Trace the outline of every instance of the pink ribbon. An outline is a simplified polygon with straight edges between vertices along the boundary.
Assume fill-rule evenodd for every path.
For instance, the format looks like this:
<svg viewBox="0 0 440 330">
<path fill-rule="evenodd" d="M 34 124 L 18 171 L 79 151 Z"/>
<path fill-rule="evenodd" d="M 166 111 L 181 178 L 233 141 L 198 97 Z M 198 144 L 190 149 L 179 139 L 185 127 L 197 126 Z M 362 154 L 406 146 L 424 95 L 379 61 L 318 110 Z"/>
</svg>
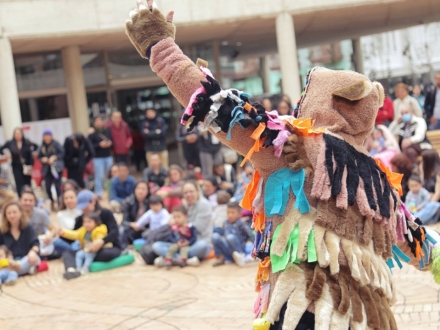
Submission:
<svg viewBox="0 0 440 330">
<path fill-rule="evenodd" d="M 267 127 L 272 130 L 280 130 L 280 131 L 285 129 L 285 125 L 282 119 L 280 119 L 276 110 L 274 110 L 265 113 L 269 116 L 268 117 Z"/>
<path fill-rule="evenodd" d="M 278 159 L 280 157 L 283 149 L 283 147 L 288 138 L 291 136 L 291 133 L 288 131 L 284 129 L 279 132 L 277 137 L 273 142 L 273 144 L 275 148 L 275 155 Z"/>
<path fill-rule="evenodd" d="M 193 93 L 188 104 L 188 106 L 185 110 L 184 114 L 191 116 L 193 112 L 192 104 L 195 102 L 196 102 L 196 98 L 198 94 L 206 94 L 206 92 L 203 86 L 201 86 Z M 181 124 L 185 125 L 186 123 L 186 122 L 182 117 L 181 122 Z"/>
</svg>

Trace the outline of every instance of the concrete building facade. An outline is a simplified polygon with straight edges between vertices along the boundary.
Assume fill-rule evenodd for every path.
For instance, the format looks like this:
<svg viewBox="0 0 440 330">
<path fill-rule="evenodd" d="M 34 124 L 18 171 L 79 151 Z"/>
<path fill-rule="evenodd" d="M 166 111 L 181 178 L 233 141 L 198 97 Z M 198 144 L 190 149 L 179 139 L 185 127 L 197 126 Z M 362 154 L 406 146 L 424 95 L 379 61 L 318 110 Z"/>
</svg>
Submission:
<svg viewBox="0 0 440 330">
<path fill-rule="evenodd" d="M 2 130 L 0 141 L 11 138 L 14 127 L 25 126 L 28 136 L 39 142 L 41 130 L 48 126 L 54 129 L 56 138 L 60 140 L 73 131 L 87 132 L 90 118 L 98 114 L 107 114 L 116 109 L 122 110 L 124 119 L 134 128 L 143 117 L 144 110 L 149 107 L 159 108 L 174 133 L 181 108 L 149 67 L 147 61 L 139 57 L 125 35 L 124 24 L 130 10 L 135 7 L 135 0 L 80 0 L 73 2 L 69 0 L 0 0 L 0 107 Z M 264 0 L 223 1 L 189 0 L 158 0 L 157 5 L 164 11 L 175 10 L 175 22 L 177 26 L 177 41 L 187 55 L 194 59 L 200 57 L 209 61 L 213 72 L 227 88 L 234 84 L 230 70 L 235 70 L 234 60 L 258 59 L 258 72 L 261 77 L 264 92 L 270 92 L 270 56 L 277 53 L 281 82 L 279 88 L 294 101 L 300 96 L 300 74 L 297 49 L 352 38 L 356 69 L 363 71 L 359 37 L 375 33 L 427 23 L 440 21 L 440 2 L 429 0 L 319 0 L 312 1 Z"/>
</svg>

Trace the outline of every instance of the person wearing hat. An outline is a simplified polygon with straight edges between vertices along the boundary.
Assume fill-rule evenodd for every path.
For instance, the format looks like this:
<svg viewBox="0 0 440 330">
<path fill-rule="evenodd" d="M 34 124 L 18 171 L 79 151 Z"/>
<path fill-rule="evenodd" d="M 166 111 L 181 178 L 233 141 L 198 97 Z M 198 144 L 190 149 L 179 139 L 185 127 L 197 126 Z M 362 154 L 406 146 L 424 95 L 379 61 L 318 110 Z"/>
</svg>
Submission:
<svg viewBox="0 0 440 330">
<path fill-rule="evenodd" d="M 166 141 L 167 125 L 165 122 L 164 118 L 159 115 L 155 109 L 149 108 L 145 112 L 146 117 L 141 124 L 141 132 L 144 138 L 145 142 L 144 146 L 146 153 L 146 159 L 149 166 L 150 158 L 153 154 L 159 154 L 161 161 L 162 166 L 167 169 L 169 164 L 168 157 L 168 153 Z"/>
<path fill-rule="evenodd" d="M 96 253 L 94 261 L 107 262 L 113 260 L 121 254 L 121 246 L 119 238 L 119 232 L 117 223 L 111 211 L 100 206 L 95 195 L 90 190 L 82 190 L 77 197 L 77 209 L 81 210 L 83 214 L 75 219 L 74 231 L 78 229 L 83 225 L 83 215 L 92 212 L 98 212 L 102 224 L 107 227 L 107 236 L 101 239 L 94 240 L 89 247 L 89 252 Z M 65 268 L 64 278 L 68 280 L 81 276 L 80 272 L 76 270 L 75 257 L 75 251 L 65 251 L 62 256 L 63 261 Z M 107 243 L 111 243 L 112 247 L 106 247 Z"/>
<path fill-rule="evenodd" d="M 49 129 L 45 129 L 43 132 L 43 139 L 42 144 L 38 153 L 38 157 L 43 165 L 42 172 L 45 182 L 45 186 L 46 192 L 48 196 L 51 201 L 51 207 L 54 212 L 55 210 L 55 202 L 52 195 L 51 190 L 51 186 L 54 182 L 57 195 L 57 198 L 61 196 L 61 176 L 65 166 L 64 161 L 64 150 L 60 143 L 53 139 L 53 132 Z"/>
</svg>

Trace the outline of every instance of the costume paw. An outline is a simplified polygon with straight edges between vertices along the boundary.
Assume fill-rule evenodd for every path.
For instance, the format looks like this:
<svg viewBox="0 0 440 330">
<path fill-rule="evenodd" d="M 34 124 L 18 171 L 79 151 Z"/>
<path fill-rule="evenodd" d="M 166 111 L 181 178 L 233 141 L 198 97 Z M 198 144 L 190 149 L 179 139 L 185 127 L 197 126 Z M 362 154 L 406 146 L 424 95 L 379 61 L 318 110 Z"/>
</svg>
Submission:
<svg viewBox="0 0 440 330">
<path fill-rule="evenodd" d="M 175 38 L 175 25 L 166 19 L 172 17 L 172 13 L 168 14 L 166 18 L 157 8 L 154 3 L 151 10 L 144 5 L 140 5 L 139 8 L 130 12 L 130 19 L 126 21 L 126 33 L 133 44 L 139 53 L 143 58 L 147 58 L 147 53 L 151 47 L 155 45 L 158 42 L 169 37 Z"/>
</svg>

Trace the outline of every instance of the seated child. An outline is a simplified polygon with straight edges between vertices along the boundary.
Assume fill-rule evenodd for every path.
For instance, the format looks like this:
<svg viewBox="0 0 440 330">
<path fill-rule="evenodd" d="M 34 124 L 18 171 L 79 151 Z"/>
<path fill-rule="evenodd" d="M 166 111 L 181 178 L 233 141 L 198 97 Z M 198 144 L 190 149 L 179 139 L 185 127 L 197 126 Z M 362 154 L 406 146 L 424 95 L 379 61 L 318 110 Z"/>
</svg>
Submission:
<svg viewBox="0 0 440 330">
<path fill-rule="evenodd" d="M 165 207 L 163 201 L 161 197 L 154 195 L 149 198 L 149 210 L 145 213 L 135 222 L 130 223 L 131 230 L 129 230 L 126 237 L 128 244 L 132 244 L 134 240 L 142 237 L 146 226 L 149 225 L 149 231 L 153 231 L 159 228 L 164 225 L 168 224 L 171 216 Z"/>
<path fill-rule="evenodd" d="M 250 227 L 241 220 L 241 208 L 238 202 L 229 202 L 227 210 L 227 220 L 222 229 L 222 233 L 218 232 L 215 232 L 212 237 L 212 241 L 217 259 L 213 265 L 213 267 L 223 265 L 227 259 L 227 261 L 234 261 L 238 266 L 242 267 L 246 263 L 245 252 L 245 245 L 247 241 L 253 241 L 253 236 Z"/>
<path fill-rule="evenodd" d="M 384 138 L 382 130 L 378 129 L 375 129 L 372 134 L 373 135 L 373 139 L 372 148 L 370 151 L 370 155 L 373 156 L 385 150 L 386 149 L 385 142 L 385 138 Z"/>
<path fill-rule="evenodd" d="M 412 175 L 408 181 L 408 185 L 409 191 L 406 196 L 405 200 L 405 204 L 409 207 L 410 211 L 413 213 L 420 210 L 424 207 L 430 202 L 431 198 L 430 194 L 423 186 L 422 181 L 420 177 L 416 175 Z"/>
<path fill-rule="evenodd" d="M 197 237 L 197 233 L 195 228 L 192 224 L 188 223 L 188 212 L 186 208 L 182 205 L 174 208 L 172 212 L 172 220 L 171 231 L 172 231 L 170 239 L 171 245 L 168 249 L 164 264 L 168 269 L 174 264 L 182 267 L 186 267 L 186 261 L 188 258 L 190 247 L 192 245 L 196 242 Z M 175 258 L 174 257 L 177 253 L 179 253 L 181 257 Z"/>
<path fill-rule="evenodd" d="M 16 265 L 16 261 L 14 261 L 13 256 L 11 252 L 5 245 L 1 245 L 0 248 L 0 284 L 11 285 L 15 284 L 18 278 L 17 272 L 13 270 L 14 265 Z"/>
<path fill-rule="evenodd" d="M 214 210 L 214 232 L 218 232 L 219 229 L 222 230 L 224 224 L 227 218 L 227 206 L 231 198 L 231 195 L 227 192 L 222 190 L 217 192 L 217 205 L 215 209 Z"/>
<path fill-rule="evenodd" d="M 89 272 L 89 268 L 97 253 L 88 251 L 88 246 L 93 242 L 97 240 L 102 239 L 107 236 L 107 227 L 101 223 L 99 213 L 95 212 L 88 213 L 83 216 L 83 226 L 76 230 L 72 230 L 60 229 L 59 235 L 63 237 L 74 241 L 79 239 L 80 245 L 80 250 L 77 251 L 75 257 L 76 267 L 78 271 L 84 274 Z M 104 246 L 111 246 L 113 243 L 108 243 Z"/>
</svg>

